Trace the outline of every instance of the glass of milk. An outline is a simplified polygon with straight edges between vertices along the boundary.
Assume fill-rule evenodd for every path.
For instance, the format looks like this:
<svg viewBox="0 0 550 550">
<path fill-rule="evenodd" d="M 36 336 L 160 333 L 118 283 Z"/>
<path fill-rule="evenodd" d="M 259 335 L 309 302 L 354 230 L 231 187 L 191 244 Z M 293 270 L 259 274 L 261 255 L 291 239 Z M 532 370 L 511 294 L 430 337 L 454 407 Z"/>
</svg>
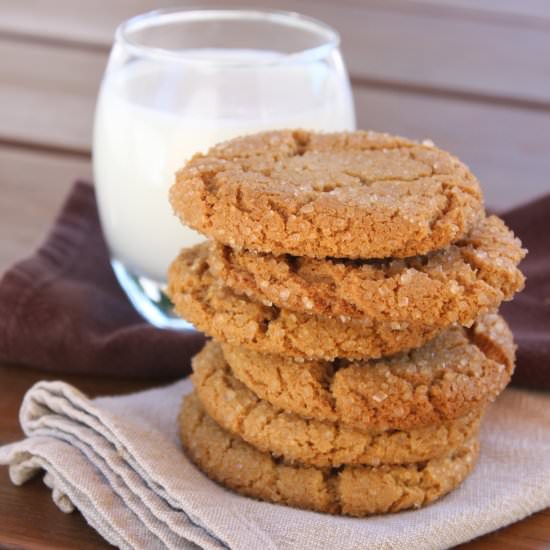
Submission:
<svg viewBox="0 0 550 550">
<path fill-rule="evenodd" d="M 213 144 L 241 135 L 270 129 L 299 128 L 327 131 L 352 130 L 355 126 L 354 107 L 347 73 L 339 49 L 339 36 L 333 29 L 320 22 L 298 14 L 274 11 L 214 9 L 176 9 L 151 12 L 125 21 L 118 29 L 99 95 L 95 118 L 93 153 L 94 177 L 102 227 L 110 250 L 112 267 L 120 284 L 137 310 L 152 324 L 165 328 L 190 327 L 171 313 L 171 305 L 164 293 L 168 266 L 181 249 L 199 242 L 205 238 L 182 224 L 173 213 L 168 200 L 168 192 L 176 172 L 194 153 L 207 151 Z"/>
</svg>

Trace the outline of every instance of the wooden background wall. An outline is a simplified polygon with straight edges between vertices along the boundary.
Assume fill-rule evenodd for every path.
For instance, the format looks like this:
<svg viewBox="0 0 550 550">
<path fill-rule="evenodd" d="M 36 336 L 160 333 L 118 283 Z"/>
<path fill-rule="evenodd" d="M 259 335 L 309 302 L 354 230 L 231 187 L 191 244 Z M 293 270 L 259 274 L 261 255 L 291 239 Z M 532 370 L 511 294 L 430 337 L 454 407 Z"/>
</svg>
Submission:
<svg viewBox="0 0 550 550">
<path fill-rule="evenodd" d="M 543 0 L 299 0 L 291 1 L 239 0 L 238 5 L 273 7 L 299 11 L 325 20 L 341 32 L 344 56 L 352 79 L 359 126 L 398 133 L 415 138 L 431 137 L 437 145 L 455 152 L 475 171 L 484 186 L 488 205 L 501 210 L 550 191 L 550 2 Z M 2 0 L 0 4 L 0 236 L 5 242 L 0 255 L 0 269 L 40 239 L 74 176 L 90 176 L 90 151 L 94 103 L 116 25 L 128 16 L 161 6 L 150 0 Z M 219 5 L 224 3 L 196 0 L 178 5 Z"/>
</svg>

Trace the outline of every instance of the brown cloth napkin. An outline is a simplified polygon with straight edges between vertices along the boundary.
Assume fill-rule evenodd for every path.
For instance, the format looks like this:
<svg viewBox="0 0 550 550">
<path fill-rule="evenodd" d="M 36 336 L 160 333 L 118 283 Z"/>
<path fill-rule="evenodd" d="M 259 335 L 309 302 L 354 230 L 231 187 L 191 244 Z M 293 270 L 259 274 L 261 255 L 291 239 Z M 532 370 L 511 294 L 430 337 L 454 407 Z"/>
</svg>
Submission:
<svg viewBox="0 0 550 550">
<path fill-rule="evenodd" d="M 512 381 L 514 385 L 543 389 L 550 389 L 550 194 L 542 198 L 503 214 L 502 217 L 522 241 L 524 247 L 528 249 L 528 255 L 520 266 L 527 278 L 526 288 L 510 302 L 503 303 L 501 311 L 512 328 L 518 348 L 516 370 Z"/>
<path fill-rule="evenodd" d="M 157 329 L 148 324 L 135 312 L 118 285 L 110 267 L 107 248 L 101 232 L 93 188 L 89 183 L 76 182 L 49 236 L 35 254 L 11 268 L 0 282 L 0 360 L 52 371 L 138 377 L 180 376 L 188 371 L 190 357 L 202 346 L 203 338 L 198 334 Z M 502 311 L 512 327 L 519 347 L 517 368 L 513 383 L 542 389 L 550 386 L 550 195 L 505 214 L 504 218 L 530 251 L 522 267 L 528 279 L 526 289 L 511 302 L 504 305 Z"/>
<path fill-rule="evenodd" d="M 30 257 L 18 263 L 6 272 L 0 283 L 0 361 L 53 371 L 129 377 L 146 377 L 181 376 L 190 371 L 190 357 L 201 348 L 204 338 L 197 332 L 160 330 L 146 323 L 132 306 L 119 286 L 111 269 L 107 247 L 102 234 L 93 187 L 88 183 L 76 182 L 44 244 Z"/>
</svg>

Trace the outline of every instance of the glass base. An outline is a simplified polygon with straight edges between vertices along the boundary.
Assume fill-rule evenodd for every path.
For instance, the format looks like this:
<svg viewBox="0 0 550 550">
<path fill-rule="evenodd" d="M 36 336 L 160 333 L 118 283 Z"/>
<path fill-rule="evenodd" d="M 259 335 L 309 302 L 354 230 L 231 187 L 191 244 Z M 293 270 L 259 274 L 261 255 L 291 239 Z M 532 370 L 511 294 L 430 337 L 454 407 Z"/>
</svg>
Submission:
<svg viewBox="0 0 550 550">
<path fill-rule="evenodd" d="M 173 312 L 173 304 L 164 292 L 162 285 L 152 280 L 142 276 L 135 275 L 128 271 L 124 265 L 118 260 L 113 258 L 111 261 L 112 268 L 120 285 L 125 292 L 134 307 L 146 321 L 159 328 L 164 329 L 187 330 L 195 330 L 192 324 L 176 316 Z"/>
</svg>

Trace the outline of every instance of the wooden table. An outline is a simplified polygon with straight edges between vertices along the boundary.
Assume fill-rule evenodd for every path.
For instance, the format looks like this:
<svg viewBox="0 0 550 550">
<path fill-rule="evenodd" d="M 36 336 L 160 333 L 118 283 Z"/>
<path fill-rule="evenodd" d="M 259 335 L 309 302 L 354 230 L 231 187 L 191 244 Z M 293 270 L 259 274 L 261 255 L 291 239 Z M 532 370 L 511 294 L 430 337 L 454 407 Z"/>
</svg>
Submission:
<svg viewBox="0 0 550 550">
<path fill-rule="evenodd" d="M 347 65 L 352 78 L 359 126 L 399 133 L 418 138 L 430 137 L 439 145 L 454 151 L 471 166 L 484 185 L 488 205 L 501 210 L 550 191 L 550 4 L 539 0 L 349 0 L 339 1 L 287 0 L 271 4 L 278 8 L 297 10 L 325 20 L 340 30 Z M 42 239 L 74 177 L 90 177 L 90 148 L 94 102 L 116 24 L 130 15 L 158 7 L 152 0 L 101 0 L 94 2 L 73 2 L 69 0 L 3 0 L 0 12 L 0 271 L 27 253 Z M 0 548 L 101 548 L 107 546 L 77 513 L 65 515 L 58 511 L 40 479 L 19 488 L 11 486 L 5 467 L 0 470 Z M 22 395 L 35 381 L 60 377 L 92 395 L 135 391 L 159 383 L 47 374 L 9 365 L 0 365 L 0 444 L 22 437 L 16 416 Z M 468 548 L 550 548 L 550 511 L 546 510 L 514 525 L 464 546 Z M 269 6 L 265 0 L 238 1 L 238 5 Z M 220 5 L 219 0 L 202 5 Z"/>
</svg>

